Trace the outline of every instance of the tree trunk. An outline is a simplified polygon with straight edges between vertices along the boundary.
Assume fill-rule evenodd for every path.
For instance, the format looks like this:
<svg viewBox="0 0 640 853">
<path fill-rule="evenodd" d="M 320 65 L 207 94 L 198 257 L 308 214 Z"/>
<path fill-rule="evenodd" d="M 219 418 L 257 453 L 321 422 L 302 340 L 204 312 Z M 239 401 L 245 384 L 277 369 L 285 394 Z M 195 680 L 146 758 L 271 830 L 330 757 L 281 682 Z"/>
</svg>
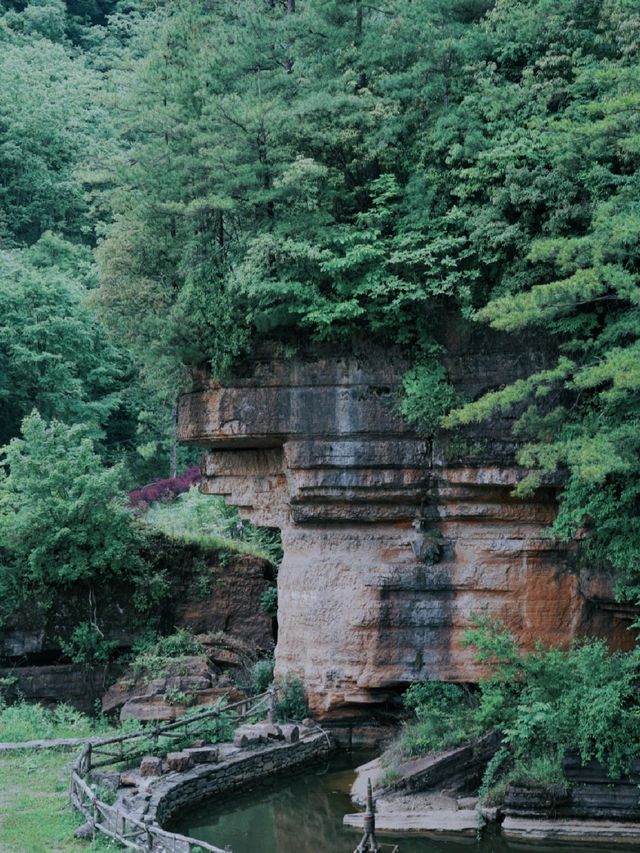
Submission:
<svg viewBox="0 0 640 853">
<path fill-rule="evenodd" d="M 171 440 L 170 457 L 169 461 L 170 467 L 170 478 L 175 478 L 177 475 L 177 405 L 174 405 L 172 412 L 172 421 Z"/>
</svg>

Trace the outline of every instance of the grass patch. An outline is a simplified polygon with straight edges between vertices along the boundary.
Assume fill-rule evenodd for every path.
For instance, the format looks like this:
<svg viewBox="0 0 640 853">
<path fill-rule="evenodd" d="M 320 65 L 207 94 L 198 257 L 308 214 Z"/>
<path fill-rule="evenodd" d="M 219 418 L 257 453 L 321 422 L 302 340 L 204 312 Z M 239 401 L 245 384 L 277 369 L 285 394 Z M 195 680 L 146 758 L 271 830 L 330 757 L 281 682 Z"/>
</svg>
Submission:
<svg viewBox="0 0 640 853">
<path fill-rule="evenodd" d="M 42 750 L 14 753 L 0 753 L 0 853 L 70 853 L 74 851 L 114 851 L 120 848 L 103 840 L 90 843 L 74 839 L 73 834 L 82 819 L 71 810 L 68 801 L 69 776 L 75 753 L 69 751 Z"/>
<path fill-rule="evenodd" d="M 172 539 L 190 545 L 196 545 L 205 550 L 215 550 L 231 554 L 248 555 L 263 558 L 277 565 L 281 558 L 282 552 L 279 534 L 275 531 L 258 527 L 241 519 L 237 509 L 226 505 L 222 497 L 203 495 L 195 485 L 187 492 L 180 495 L 170 503 L 156 502 L 141 517 L 141 521 Z"/>
<path fill-rule="evenodd" d="M 189 669 L 183 658 L 205 654 L 205 648 L 193 635 L 190 629 L 180 629 L 173 634 L 165 636 L 159 636 L 155 634 L 144 635 L 135 642 L 132 649 L 133 656 L 129 665 L 135 679 L 143 678 L 149 680 L 171 676 L 188 675 Z"/>
<path fill-rule="evenodd" d="M 23 702 L 3 707 L 0 701 L 0 742 L 21 742 L 33 740 L 85 737 L 107 733 L 110 725 L 103 718 L 93 719 L 64 704 L 59 705 L 52 711 L 40 705 Z"/>
</svg>

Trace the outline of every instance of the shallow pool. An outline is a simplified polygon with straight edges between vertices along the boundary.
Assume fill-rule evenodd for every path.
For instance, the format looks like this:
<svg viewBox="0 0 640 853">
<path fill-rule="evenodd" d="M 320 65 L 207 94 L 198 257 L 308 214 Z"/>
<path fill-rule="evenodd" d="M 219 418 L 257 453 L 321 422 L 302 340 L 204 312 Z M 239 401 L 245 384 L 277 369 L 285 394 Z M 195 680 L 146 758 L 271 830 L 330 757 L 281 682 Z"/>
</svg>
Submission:
<svg viewBox="0 0 640 853">
<path fill-rule="evenodd" d="M 353 768 L 367 759 L 359 754 L 338 753 L 329 763 L 274 781 L 224 800 L 206 801 L 185 813 L 171 825 L 170 829 L 223 848 L 229 844 L 234 853 L 353 853 L 359 841 L 358 832 L 342 827 L 343 814 L 356 811 L 348 794 L 354 775 Z M 503 853 L 516 850 L 541 853 L 578 853 L 578 848 L 550 846 L 539 847 L 510 845 L 491 832 L 480 839 L 437 839 L 379 836 L 383 853 L 390 853 L 394 844 L 399 844 L 399 853 Z M 589 845 L 589 853 L 611 853 L 610 849 Z M 616 845 L 616 853 L 626 852 Z"/>
</svg>

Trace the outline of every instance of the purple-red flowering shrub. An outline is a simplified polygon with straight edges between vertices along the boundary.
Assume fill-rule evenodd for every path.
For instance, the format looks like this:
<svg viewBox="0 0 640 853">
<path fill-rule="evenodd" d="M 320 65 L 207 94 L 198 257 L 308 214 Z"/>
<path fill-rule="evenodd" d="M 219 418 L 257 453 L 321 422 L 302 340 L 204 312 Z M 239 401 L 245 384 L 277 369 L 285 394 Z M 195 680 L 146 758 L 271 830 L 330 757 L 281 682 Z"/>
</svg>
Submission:
<svg viewBox="0 0 640 853">
<path fill-rule="evenodd" d="M 152 504 L 160 501 L 165 502 L 171 502 L 179 495 L 186 492 L 202 478 L 199 466 L 192 466 L 176 477 L 157 480 L 151 483 L 129 492 L 128 496 L 129 500 L 128 507 L 138 512 L 143 512 Z"/>
</svg>

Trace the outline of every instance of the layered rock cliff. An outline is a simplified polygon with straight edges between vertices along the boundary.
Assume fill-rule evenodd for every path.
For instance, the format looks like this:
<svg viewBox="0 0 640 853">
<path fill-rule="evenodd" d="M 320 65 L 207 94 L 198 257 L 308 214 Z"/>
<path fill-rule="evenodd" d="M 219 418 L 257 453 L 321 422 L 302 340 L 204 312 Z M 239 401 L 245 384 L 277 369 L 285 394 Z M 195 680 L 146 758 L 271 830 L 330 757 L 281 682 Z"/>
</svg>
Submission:
<svg viewBox="0 0 640 853">
<path fill-rule="evenodd" d="M 615 648 L 629 645 L 628 614 L 614 602 L 611 578 L 603 571 L 576 569 L 573 546 L 555 543 L 546 532 L 555 514 L 557 488 L 549 485 L 525 501 L 511 494 L 521 473 L 516 466 L 508 421 L 500 421 L 461 437 L 427 439 L 416 434 L 397 414 L 398 391 L 407 364 L 401 353 L 359 345 L 341 351 L 309 347 L 289 359 L 272 350 L 254 356 L 229 384 L 221 385 L 200 374 L 180 404 L 179 438 L 205 448 L 203 490 L 224 496 L 256 524 L 281 528 L 284 554 L 279 574 L 279 633 L 276 655 L 277 674 L 299 676 L 304 682 L 315 714 L 340 718 L 361 714 L 415 680 L 427 678 L 474 682 L 481 674 L 471 651 L 460 643 L 472 614 L 490 614 L 503 620 L 526 648 L 538 641 L 563 645 L 586 633 L 607 636 Z M 535 343 L 456 327 L 443 330 L 450 378 L 468 400 L 539 368 L 548 357 Z"/>
</svg>

